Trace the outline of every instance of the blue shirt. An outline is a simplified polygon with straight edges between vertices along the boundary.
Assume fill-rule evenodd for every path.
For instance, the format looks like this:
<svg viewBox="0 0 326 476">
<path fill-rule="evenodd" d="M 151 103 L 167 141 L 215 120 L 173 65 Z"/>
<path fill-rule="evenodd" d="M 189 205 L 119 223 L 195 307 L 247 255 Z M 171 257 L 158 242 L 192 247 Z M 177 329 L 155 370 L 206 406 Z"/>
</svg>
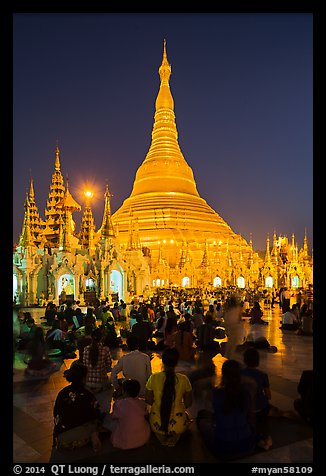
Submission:
<svg viewBox="0 0 326 476">
<path fill-rule="evenodd" d="M 268 375 L 264 372 L 256 368 L 246 367 L 241 370 L 241 375 L 254 379 L 257 385 L 257 389 L 255 397 L 255 411 L 257 412 L 265 408 L 269 403 L 264 391 L 265 388 L 269 387 L 269 380 Z"/>
</svg>

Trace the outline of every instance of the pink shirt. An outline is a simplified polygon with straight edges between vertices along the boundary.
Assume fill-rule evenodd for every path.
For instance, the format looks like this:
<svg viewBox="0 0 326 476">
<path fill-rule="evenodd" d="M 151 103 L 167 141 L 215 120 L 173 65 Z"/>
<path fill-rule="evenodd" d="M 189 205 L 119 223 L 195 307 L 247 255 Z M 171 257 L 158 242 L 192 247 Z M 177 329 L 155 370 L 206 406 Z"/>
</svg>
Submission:
<svg viewBox="0 0 326 476">
<path fill-rule="evenodd" d="M 111 438 L 111 442 L 114 447 L 122 449 L 128 449 L 137 448 L 144 445 L 149 440 L 151 433 L 149 422 L 145 419 L 146 409 L 146 404 L 144 399 L 127 397 L 116 401 L 113 406 L 112 418 L 116 420 L 117 424 L 112 431 Z"/>
</svg>

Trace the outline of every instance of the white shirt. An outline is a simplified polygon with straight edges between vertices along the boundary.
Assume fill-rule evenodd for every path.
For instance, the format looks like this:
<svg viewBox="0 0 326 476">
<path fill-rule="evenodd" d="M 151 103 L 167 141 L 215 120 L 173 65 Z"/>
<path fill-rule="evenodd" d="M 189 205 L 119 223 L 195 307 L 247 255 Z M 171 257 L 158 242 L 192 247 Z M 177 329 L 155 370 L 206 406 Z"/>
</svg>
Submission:
<svg viewBox="0 0 326 476">
<path fill-rule="evenodd" d="M 122 372 L 125 378 L 138 380 L 141 386 L 139 396 L 145 396 L 145 386 L 149 377 L 152 373 L 150 359 L 148 355 L 138 350 L 134 350 L 122 356 L 118 361 L 116 365 L 112 368 L 111 375 L 111 381 L 115 389 L 119 388 L 117 376 L 119 372 Z"/>
<path fill-rule="evenodd" d="M 295 320 L 295 316 L 292 312 L 288 311 L 282 315 L 282 323 L 285 324 L 293 324 Z"/>
</svg>

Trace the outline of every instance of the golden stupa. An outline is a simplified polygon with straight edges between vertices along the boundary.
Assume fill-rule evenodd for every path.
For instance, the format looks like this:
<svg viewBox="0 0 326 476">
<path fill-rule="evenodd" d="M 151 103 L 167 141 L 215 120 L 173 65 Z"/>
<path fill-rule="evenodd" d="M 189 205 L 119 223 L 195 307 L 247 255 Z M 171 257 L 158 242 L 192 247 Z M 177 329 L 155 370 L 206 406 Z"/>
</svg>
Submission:
<svg viewBox="0 0 326 476">
<path fill-rule="evenodd" d="M 159 261 L 163 252 L 170 268 L 179 264 L 181 257 L 191 254 L 192 263 L 196 267 L 201 265 L 218 253 L 224 255 L 236 253 L 244 258 L 253 250 L 240 235 L 235 234 L 227 223 L 207 203 L 198 193 L 192 169 L 186 161 L 180 149 L 174 111 L 174 101 L 170 90 L 169 81 L 171 73 L 171 66 L 167 60 L 166 43 L 164 39 L 162 64 L 159 68 L 160 88 L 156 99 L 152 141 L 145 159 L 137 171 L 131 195 L 124 201 L 122 205 L 112 216 L 112 222 L 118 231 L 120 243 L 127 248 L 131 246 L 133 241 L 151 249 L 152 262 Z"/>
</svg>

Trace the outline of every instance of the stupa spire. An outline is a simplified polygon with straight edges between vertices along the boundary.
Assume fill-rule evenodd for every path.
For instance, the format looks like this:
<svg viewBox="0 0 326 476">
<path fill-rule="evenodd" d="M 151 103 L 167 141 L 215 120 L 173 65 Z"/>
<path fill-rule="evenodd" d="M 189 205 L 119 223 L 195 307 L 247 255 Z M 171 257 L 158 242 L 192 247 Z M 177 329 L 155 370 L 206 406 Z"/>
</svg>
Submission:
<svg viewBox="0 0 326 476">
<path fill-rule="evenodd" d="M 131 196 L 156 192 L 181 192 L 198 196 L 198 194 L 192 170 L 187 163 L 180 149 L 174 111 L 174 101 L 170 90 L 169 81 L 171 73 L 171 66 L 168 61 L 166 50 L 166 43 L 164 39 L 163 55 L 162 62 L 159 68 L 160 86 L 155 105 L 154 123 L 152 133 L 152 141 L 149 150 L 143 163 L 137 172 Z"/>
<path fill-rule="evenodd" d="M 112 195 L 111 195 L 109 191 L 108 184 L 106 184 L 106 188 L 104 196 L 105 200 L 105 202 L 103 216 L 101 228 L 101 236 L 102 238 L 106 238 L 110 236 L 114 238 L 114 230 L 111 218 L 111 211 L 110 200 Z"/>
</svg>

